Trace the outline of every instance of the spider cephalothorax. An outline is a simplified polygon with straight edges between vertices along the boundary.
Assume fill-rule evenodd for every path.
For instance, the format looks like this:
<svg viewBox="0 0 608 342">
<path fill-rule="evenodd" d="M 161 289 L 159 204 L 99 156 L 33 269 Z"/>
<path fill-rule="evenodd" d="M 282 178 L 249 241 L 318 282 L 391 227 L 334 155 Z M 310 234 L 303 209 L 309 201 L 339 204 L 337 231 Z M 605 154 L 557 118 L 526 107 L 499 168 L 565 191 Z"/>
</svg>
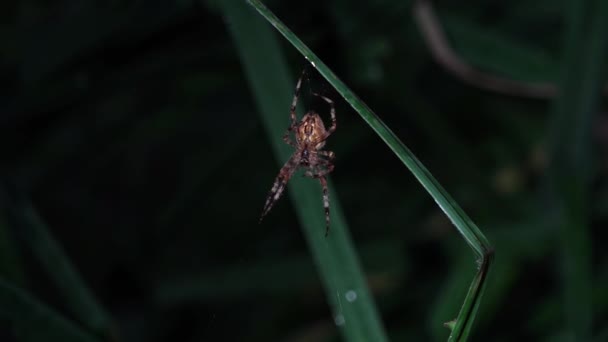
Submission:
<svg viewBox="0 0 608 342">
<path fill-rule="evenodd" d="M 323 122 L 318 114 L 314 112 L 310 112 L 303 116 L 301 121 L 298 125 L 296 133 L 296 140 L 298 144 L 305 144 L 316 149 L 319 149 L 323 147 L 325 143 L 324 138 L 326 131 Z"/>
<path fill-rule="evenodd" d="M 305 176 L 319 179 L 322 186 L 326 221 L 326 236 L 329 230 L 329 199 L 326 175 L 333 170 L 334 166 L 332 162 L 334 158 L 334 152 L 322 150 L 326 140 L 336 130 L 336 121 L 334 104 L 329 98 L 313 93 L 327 102 L 330 106 L 331 126 L 327 130 L 319 115 L 315 111 L 310 111 L 298 122 L 296 116 L 296 109 L 302 78 L 301 76 L 297 83 L 290 113 L 291 123 L 283 138 L 286 143 L 296 148 L 291 157 L 281 169 L 267 198 L 260 220 L 269 212 L 273 205 L 280 197 L 288 181 L 296 170 L 300 167 L 306 168 Z M 295 133 L 295 143 L 290 137 L 291 132 Z"/>
</svg>

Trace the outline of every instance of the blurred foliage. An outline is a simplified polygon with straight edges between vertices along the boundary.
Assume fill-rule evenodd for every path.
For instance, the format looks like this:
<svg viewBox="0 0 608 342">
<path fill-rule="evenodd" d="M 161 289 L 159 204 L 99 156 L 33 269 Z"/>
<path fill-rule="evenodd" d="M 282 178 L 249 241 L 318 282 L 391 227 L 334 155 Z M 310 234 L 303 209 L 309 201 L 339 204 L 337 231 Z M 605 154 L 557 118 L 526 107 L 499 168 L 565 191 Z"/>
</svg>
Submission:
<svg viewBox="0 0 608 342">
<path fill-rule="evenodd" d="M 283 198 L 260 226 L 257 221 L 268 190 L 278 170 L 270 142 L 281 138 L 265 133 L 234 44 L 215 1 L 54 1 L 31 0 L 0 3 L 0 77 L 4 88 L 0 95 L 1 194 L 0 204 L 0 341 L 40 341 L 22 325 L 76 340 L 154 341 L 249 340 L 319 341 L 340 339 L 292 204 Z M 411 16 L 411 1 L 386 0 L 356 4 L 350 1 L 286 2 L 268 0 L 267 5 L 400 136 L 489 237 L 498 252 L 471 339 L 483 341 L 575 341 L 582 337 L 605 341 L 608 315 L 608 260 L 605 225 L 608 218 L 608 185 L 605 180 L 608 124 L 597 89 L 605 79 L 602 31 L 594 23 L 608 19 L 600 1 L 472 1 L 464 5 L 444 0 L 433 3 L 451 43 L 465 61 L 488 72 L 525 81 L 552 81 L 572 86 L 552 101 L 530 100 L 481 91 L 452 76 L 433 61 Z M 331 179 L 390 340 L 444 341 L 449 332 L 442 324 L 456 315 L 474 271 L 473 256 L 435 204 L 394 156 L 343 101 L 337 102 L 339 128 L 327 145 L 338 157 Z M 53 242 L 54 254 L 73 276 L 67 280 L 39 250 L 24 224 Z M 306 63 L 294 49 L 280 40 L 294 81 Z M 568 229 L 556 223 L 564 212 L 554 203 L 580 209 Z M 334 99 L 339 97 L 314 74 L 309 87 Z M 92 295 L 90 303 L 74 302 L 66 282 Z M 572 268 L 585 274 L 583 288 L 569 282 Z M 553 142 L 563 140 L 576 146 L 555 162 L 563 148 Z M 583 189 L 574 203 L 568 201 L 569 184 Z M 111 321 L 95 320 L 79 311 L 86 307 Z M 585 234 L 582 245 L 566 235 L 579 229 Z M 571 305 L 575 296 L 586 296 L 588 305 Z M 589 161 L 577 170 L 580 153 Z M 304 179 L 313 188 L 319 183 Z"/>
</svg>

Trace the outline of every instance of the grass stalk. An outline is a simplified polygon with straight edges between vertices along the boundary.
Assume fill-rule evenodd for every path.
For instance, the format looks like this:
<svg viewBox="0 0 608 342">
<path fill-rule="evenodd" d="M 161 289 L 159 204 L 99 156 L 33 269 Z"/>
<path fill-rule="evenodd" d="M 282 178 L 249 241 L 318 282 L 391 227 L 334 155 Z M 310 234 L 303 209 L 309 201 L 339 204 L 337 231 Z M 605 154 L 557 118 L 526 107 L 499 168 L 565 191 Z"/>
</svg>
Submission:
<svg viewBox="0 0 608 342">
<path fill-rule="evenodd" d="M 0 317 L 6 319 L 12 323 L 19 335 L 20 340 L 29 341 L 52 341 L 75 342 L 98 342 L 100 340 L 51 309 L 36 300 L 28 293 L 7 283 L 4 279 L 0 278 Z"/>
<path fill-rule="evenodd" d="M 31 203 L 24 194 L 14 189 L 9 189 L 4 185 L 0 190 L 1 202 L 5 202 L 6 209 L 17 236 L 24 242 L 61 292 L 69 307 L 83 325 L 101 336 L 112 336 L 113 332 L 109 316 L 97 301 L 59 244 L 51 234 L 48 228 Z"/>
<path fill-rule="evenodd" d="M 453 325 L 449 341 L 463 341 L 467 339 L 479 305 L 492 258 L 493 250 L 485 236 L 447 192 L 416 157 L 367 105 L 356 96 L 316 55 L 265 6 L 259 0 L 247 0 L 251 5 L 291 43 L 310 63 L 337 91 L 378 135 L 413 174 L 455 226 L 467 243 L 478 257 L 478 270 L 472 282 L 460 312 Z"/>
<path fill-rule="evenodd" d="M 561 95 L 553 103 L 553 115 L 550 123 L 549 152 L 550 166 L 547 179 L 548 183 L 549 213 L 558 230 L 562 254 L 561 273 L 563 277 L 563 294 L 565 330 L 575 340 L 590 340 L 592 324 L 592 283 L 591 252 L 592 246 L 589 222 L 590 193 L 592 176 L 592 136 L 593 122 L 598 110 L 603 82 L 606 78 L 606 61 L 608 57 L 608 42 L 605 38 L 605 34 L 608 30 L 608 1 L 588 1 L 570 2 L 571 7 L 565 6 L 565 17 L 568 24 L 563 48 L 565 53 L 563 72 L 560 82 Z"/>
<path fill-rule="evenodd" d="M 335 323 L 347 341 L 386 341 L 387 338 L 372 297 L 369 293 L 368 287 L 350 236 L 346 221 L 340 208 L 340 202 L 330 180 L 331 220 L 331 233 L 325 238 L 324 217 L 321 192 L 318 183 L 313 180 L 295 176 L 290 182 L 288 189 L 302 228 L 323 283 L 327 299 L 332 309 Z M 276 36 L 267 24 L 242 0 L 226 0 L 219 3 L 225 18 L 227 26 L 233 38 L 242 62 L 247 79 L 277 160 L 277 165 L 282 165 L 290 156 L 293 150 L 283 142 L 281 138 L 289 123 L 289 108 L 295 85 Z M 273 174 L 267 177 L 268 187 L 272 185 L 275 175 Z M 266 193 L 260 196 L 260 211 L 262 206 Z M 279 204 L 274 210 L 280 209 Z"/>
</svg>

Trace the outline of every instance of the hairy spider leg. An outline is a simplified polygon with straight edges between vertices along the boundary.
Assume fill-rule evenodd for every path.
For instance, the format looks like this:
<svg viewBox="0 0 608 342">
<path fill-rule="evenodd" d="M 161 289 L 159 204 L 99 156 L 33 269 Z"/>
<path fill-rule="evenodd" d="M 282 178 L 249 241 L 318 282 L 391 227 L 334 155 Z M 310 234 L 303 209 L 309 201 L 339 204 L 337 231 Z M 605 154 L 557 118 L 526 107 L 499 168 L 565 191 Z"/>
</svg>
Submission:
<svg viewBox="0 0 608 342">
<path fill-rule="evenodd" d="M 314 167 L 309 167 L 307 171 L 305 172 L 304 176 L 312 178 L 318 178 L 327 174 L 333 171 L 334 167 L 332 163 L 336 155 L 331 151 L 326 151 L 322 150 L 320 151 L 316 151 L 316 159 L 318 165 Z M 320 168 L 324 166 L 324 169 Z"/>
<path fill-rule="evenodd" d="M 321 151 L 317 151 L 317 154 L 326 158 L 327 158 L 326 162 L 331 162 L 335 159 L 335 155 L 332 151 L 320 150 Z"/>
<path fill-rule="evenodd" d="M 330 215 L 329 202 L 329 198 L 327 182 L 325 176 L 319 176 L 319 180 L 322 186 L 323 196 L 323 203 L 325 212 L 326 228 L 325 237 L 327 237 L 329 232 L 330 226 Z"/>
<path fill-rule="evenodd" d="M 259 221 L 260 224 L 264 217 L 268 213 L 274 204 L 281 196 L 287 183 L 294 173 L 298 166 L 299 160 L 299 156 L 295 153 L 285 164 L 281 169 L 278 176 L 277 176 L 269 193 Z"/>
<path fill-rule="evenodd" d="M 305 73 L 305 69 L 301 75 L 297 82 L 291 107 L 290 108 L 290 121 L 291 119 L 290 125 L 284 135 L 283 139 L 288 145 L 293 146 L 297 146 L 291 139 L 289 135 L 297 126 L 296 108 L 299 96 L 301 86 Z"/>
<path fill-rule="evenodd" d="M 336 130 L 337 126 L 337 122 L 335 113 L 335 109 L 334 102 L 330 99 L 317 93 L 312 93 L 312 95 L 319 97 L 326 101 L 330 106 L 331 125 L 327 131 L 323 139 L 324 140 L 326 139 Z"/>
<path fill-rule="evenodd" d="M 334 153 L 330 151 L 317 151 L 317 155 L 325 157 L 326 159 L 318 158 L 317 160 L 321 165 L 325 166 L 325 170 L 318 170 L 320 169 L 313 170 L 309 169 L 304 175 L 314 178 L 318 178 L 322 186 L 323 194 L 323 203 L 325 212 L 326 226 L 326 231 L 325 235 L 327 238 L 330 227 L 330 219 L 329 198 L 327 182 L 325 175 L 331 172 L 334 168 L 334 166 L 331 162 L 335 157 Z M 331 125 L 322 139 L 322 141 L 326 140 L 337 128 L 337 122 L 335 112 L 335 107 L 334 102 L 330 99 L 317 93 L 312 93 L 313 95 L 321 98 L 327 102 L 330 106 Z"/>
<path fill-rule="evenodd" d="M 329 198 L 327 180 L 324 176 L 334 170 L 334 166 L 331 162 L 335 156 L 333 152 L 329 151 L 317 151 L 315 157 L 317 162 L 315 166 L 310 166 L 306 172 L 305 171 L 305 176 L 312 178 L 317 178 L 320 182 L 322 187 L 323 195 L 323 202 L 325 213 L 326 225 L 326 229 L 325 236 L 327 237 L 329 232 L 330 226 L 330 217 Z"/>
</svg>

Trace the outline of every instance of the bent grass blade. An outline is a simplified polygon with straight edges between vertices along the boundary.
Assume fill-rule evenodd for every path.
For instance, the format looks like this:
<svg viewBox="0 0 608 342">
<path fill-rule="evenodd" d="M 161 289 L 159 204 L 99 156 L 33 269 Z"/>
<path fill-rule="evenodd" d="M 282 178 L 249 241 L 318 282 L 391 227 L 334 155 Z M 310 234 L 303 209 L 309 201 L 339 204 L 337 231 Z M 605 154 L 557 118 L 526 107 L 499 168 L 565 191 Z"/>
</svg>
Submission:
<svg viewBox="0 0 608 342">
<path fill-rule="evenodd" d="M 247 0 L 258 12 L 286 38 L 337 91 L 381 138 L 412 173 L 454 225 L 478 258 L 479 267 L 470 287 L 461 309 L 453 325 L 449 324 L 452 330 L 448 341 L 465 341 L 468 337 L 482 296 L 493 254 L 493 250 L 486 237 L 425 167 L 415 156 L 369 107 L 354 94 L 316 55 L 263 4 L 257 0 Z"/>
</svg>

